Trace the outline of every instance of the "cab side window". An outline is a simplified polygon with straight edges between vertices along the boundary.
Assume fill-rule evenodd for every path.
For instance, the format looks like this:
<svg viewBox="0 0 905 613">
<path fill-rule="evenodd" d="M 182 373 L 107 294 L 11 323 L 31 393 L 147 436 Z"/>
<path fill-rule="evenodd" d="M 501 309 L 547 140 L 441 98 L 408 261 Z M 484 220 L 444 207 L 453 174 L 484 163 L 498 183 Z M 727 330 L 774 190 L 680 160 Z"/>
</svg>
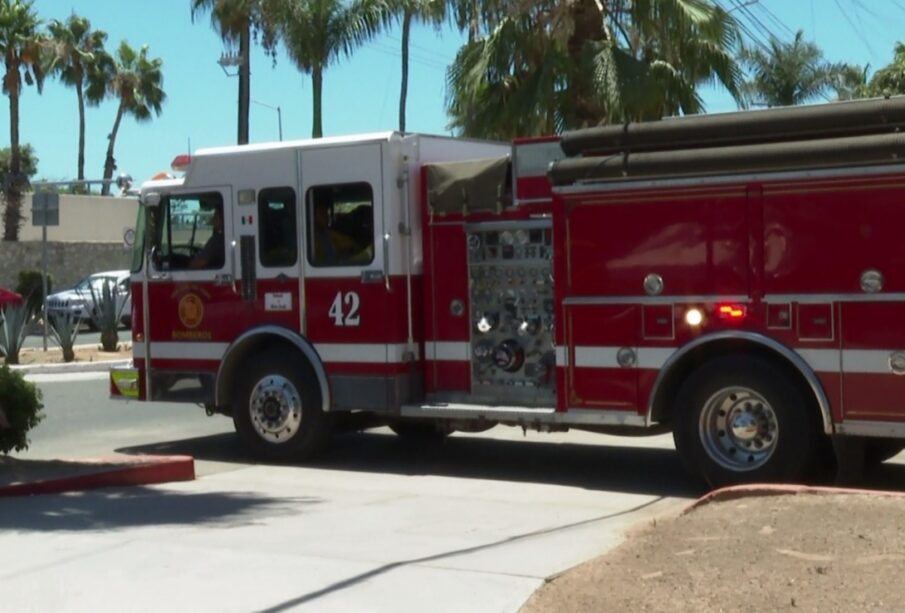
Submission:
<svg viewBox="0 0 905 613">
<path fill-rule="evenodd" d="M 296 214 L 296 198 L 294 190 L 288 187 L 263 189 L 259 193 L 258 200 L 259 238 L 259 255 L 262 266 L 272 268 L 295 266 L 298 259 L 298 244 Z"/>
<path fill-rule="evenodd" d="M 373 189 L 367 182 L 313 186 L 306 192 L 306 202 L 308 237 L 307 257 L 310 264 L 319 267 L 362 266 L 374 261 L 374 234 Z"/>
<path fill-rule="evenodd" d="M 223 268 L 225 257 L 225 241 L 223 233 L 223 202 L 221 194 L 214 192 L 199 195 L 171 196 L 163 201 L 156 214 L 153 241 L 152 261 L 155 268 L 161 270 L 217 269 Z"/>
</svg>

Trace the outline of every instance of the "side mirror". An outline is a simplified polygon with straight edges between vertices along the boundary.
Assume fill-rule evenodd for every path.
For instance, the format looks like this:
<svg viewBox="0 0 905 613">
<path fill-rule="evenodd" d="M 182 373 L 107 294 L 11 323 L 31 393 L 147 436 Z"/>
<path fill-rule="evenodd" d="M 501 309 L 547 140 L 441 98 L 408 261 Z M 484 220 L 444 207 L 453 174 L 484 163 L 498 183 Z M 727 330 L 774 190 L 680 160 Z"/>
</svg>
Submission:
<svg viewBox="0 0 905 613">
<path fill-rule="evenodd" d="M 141 203 L 150 208 L 155 208 L 159 207 L 161 201 L 161 197 L 159 193 L 155 192 L 149 192 L 141 196 Z"/>
</svg>

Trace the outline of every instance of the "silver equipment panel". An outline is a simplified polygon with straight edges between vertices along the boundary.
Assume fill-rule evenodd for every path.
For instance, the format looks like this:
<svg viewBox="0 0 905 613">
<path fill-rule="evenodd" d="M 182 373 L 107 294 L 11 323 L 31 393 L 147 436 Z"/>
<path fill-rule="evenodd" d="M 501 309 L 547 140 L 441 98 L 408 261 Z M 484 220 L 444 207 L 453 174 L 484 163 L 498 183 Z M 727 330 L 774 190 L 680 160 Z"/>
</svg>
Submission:
<svg viewBox="0 0 905 613">
<path fill-rule="evenodd" d="M 550 408 L 555 405 L 556 384 L 554 334 L 555 310 L 552 262 L 553 252 L 551 223 L 548 219 L 516 222 L 492 222 L 466 225 L 469 262 L 470 290 L 472 393 L 474 399 L 493 404 Z"/>
</svg>

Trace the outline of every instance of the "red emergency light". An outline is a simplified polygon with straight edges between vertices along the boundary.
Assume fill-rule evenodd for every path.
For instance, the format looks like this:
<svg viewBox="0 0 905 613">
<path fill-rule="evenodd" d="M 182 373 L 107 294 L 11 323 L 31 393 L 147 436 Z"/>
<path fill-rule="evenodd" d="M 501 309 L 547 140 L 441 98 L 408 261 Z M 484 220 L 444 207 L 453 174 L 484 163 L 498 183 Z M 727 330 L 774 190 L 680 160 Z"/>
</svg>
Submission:
<svg viewBox="0 0 905 613">
<path fill-rule="evenodd" d="M 176 156 L 173 160 L 171 164 L 171 169 L 176 172 L 183 172 L 187 169 L 191 162 L 191 154 L 181 154 Z"/>
<path fill-rule="evenodd" d="M 717 307 L 717 316 L 724 321 L 741 321 L 747 316 L 747 308 L 745 305 L 737 304 L 724 304 Z"/>
</svg>

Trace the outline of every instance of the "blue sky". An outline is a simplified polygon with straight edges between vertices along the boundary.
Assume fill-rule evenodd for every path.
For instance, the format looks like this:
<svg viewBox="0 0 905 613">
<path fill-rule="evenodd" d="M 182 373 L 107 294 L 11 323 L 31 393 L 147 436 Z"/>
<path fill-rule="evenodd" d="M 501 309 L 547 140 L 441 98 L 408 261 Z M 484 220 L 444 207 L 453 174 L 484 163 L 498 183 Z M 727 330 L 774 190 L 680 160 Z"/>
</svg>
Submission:
<svg viewBox="0 0 905 613">
<path fill-rule="evenodd" d="M 116 143 L 117 172 L 129 172 L 138 183 L 167 168 L 174 156 L 187 150 L 236 143 L 237 78 L 227 76 L 217 62 L 223 48 L 206 15 L 192 23 L 188 0 L 35 0 L 34 7 L 43 19 L 64 19 L 73 11 L 90 19 L 94 27 L 108 32 L 108 48 L 112 50 L 124 39 L 134 46 L 149 45 L 151 56 L 164 59 L 164 88 L 168 96 L 162 115 L 143 125 L 124 118 Z M 828 60 L 870 64 L 873 70 L 890 62 L 895 41 L 905 37 L 905 3 L 901 0 L 761 0 L 757 14 L 783 38 L 790 40 L 798 28 L 821 46 Z M 398 126 L 399 66 L 399 28 L 374 39 L 350 59 L 344 59 L 325 73 L 323 102 L 325 136 L 394 129 Z M 75 92 L 50 78 L 40 96 L 30 87 L 21 98 L 20 140 L 34 146 L 40 161 L 38 177 L 53 180 L 70 179 L 76 175 L 78 120 Z M 408 131 L 447 134 L 444 107 L 445 69 L 464 39 L 448 28 L 440 32 L 419 26 L 413 32 L 407 127 Z M 281 52 L 275 64 L 257 47 L 252 58 L 252 99 L 281 109 L 284 139 L 307 138 L 311 133 L 311 89 L 309 76 L 302 75 Z M 87 111 L 86 177 L 100 179 L 109 133 L 116 113 L 113 100 Z M 278 140 L 277 111 L 252 103 L 250 121 L 251 142 Z M 708 112 L 734 110 L 734 102 L 719 91 L 705 91 Z M 0 105 L 0 146 L 9 146 L 8 107 L 5 97 Z M 770 21 L 764 9 L 776 17 L 777 22 Z"/>
</svg>

